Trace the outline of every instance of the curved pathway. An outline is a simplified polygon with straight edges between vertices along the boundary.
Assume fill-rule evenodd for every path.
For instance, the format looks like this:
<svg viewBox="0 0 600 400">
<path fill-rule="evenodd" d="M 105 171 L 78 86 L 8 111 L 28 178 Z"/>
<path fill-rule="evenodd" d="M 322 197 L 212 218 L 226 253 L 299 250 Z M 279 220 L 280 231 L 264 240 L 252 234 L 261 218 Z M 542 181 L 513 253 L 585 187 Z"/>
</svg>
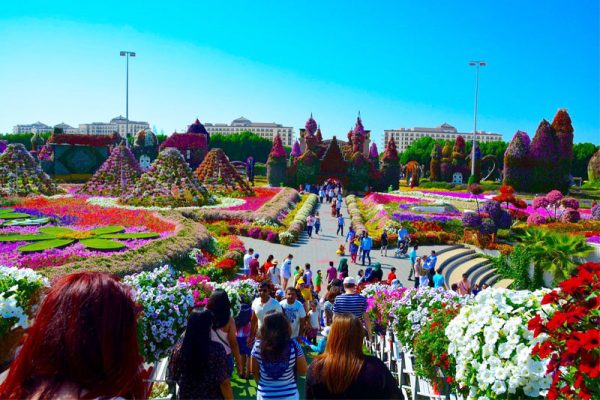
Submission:
<svg viewBox="0 0 600 400">
<path fill-rule="evenodd" d="M 302 233 L 299 241 L 290 246 L 286 246 L 252 238 L 240 236 L 246 248 L 252 248 L 261 255 L 259 259 L 261 266 L 269 254 L 273 254 L 280 263 L 289 254 L 294 255 L 293 266 L 299 265 L 303 267 L 305 263 L 310 263 L 314 276 L 320 268 L 324 279 L 322 294 L 326 286 L 326 271 L 329 261 L 333 261 L 336 268 L 341 257 L 336 254 L 339 245 L 344 244 L 349 264 L 349 275 L 356 277 L 359 269 L 364 268 L 361 264 L 351 264 L 345 236 L 336 235 L 337 225 L 337 219 L 331 215 L 330 205 L 324 202 L 318 205 L 316 211 L 320 213 L 321 221 L 321 232 L 317 235 L 313 232 L 312 238 L 309 238 L 306 232 Z M 396 274 L 399 280 L 407 287 L 412 287 L 414 283 L 407 280 L 410 267 L 410 263 L 406 257 L 401 259 L 394 257 L 395 249 L 390 249 L 387 256 L 381 256 L 379 249 L 371 250 L 371 262 L 380 262 L 384 271 L 384 280 L 393 266 L 397 268 Z M 451 246 L 439 245 L 419 246 L 418 255 L 429 255 L 432 250 L 440 251 Z M 350 221 L 345 204 L 341 211 L 345 219 L 344 234 L 350 226 Z"/>
</svg>

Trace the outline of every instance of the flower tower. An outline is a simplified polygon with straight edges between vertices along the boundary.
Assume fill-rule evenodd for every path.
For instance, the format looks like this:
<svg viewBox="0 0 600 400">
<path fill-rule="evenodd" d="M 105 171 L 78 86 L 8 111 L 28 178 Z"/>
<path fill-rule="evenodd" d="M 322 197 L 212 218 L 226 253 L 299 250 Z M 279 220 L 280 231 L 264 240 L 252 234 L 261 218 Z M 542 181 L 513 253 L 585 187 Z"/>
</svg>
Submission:
<svg viewBox="0 0 600 400">
<path fill-rule="evenodd" d="M 147 170 L 158 155 L 158 146 L 159 148 L 158 140 L 153 131 L 142 129 L 137 133 L 133 148 L 133 153 L 138 161 L 142 170 Z"/>
<path fill-rule="evenodd" d="M 348 165 L 339 146 L 336 136 L 334 136 L 326 150 L 320 164 L 320 176 L 319 181 L 323 181 L 331 177 L 341 178 L 346 177 L 348 170 Z M 340 179 L 343 181 L 347 181 L 347 179 Z"/>
<path fill-rule="evenodd" d="M 53 195 L 63 192 L 50 178 L 47 174 L 43 172 L 40 166 L 27 150 L 23 144 L 19 143 L 9 144 L 0 157 L 0 197 L 15 196 L 27 196 L 33 194 Z"/>
<path fill-rule="evenodd" d="M 292 146 L 291 152 L 290 155 L 290 164 L 296 163 L 295 162 L 295 160 L 302 155 L 302 152 L 298 140 L 295 140 Z"/>
<path fill-rule="evenodd" d="M 503 184 L 511 186 L 518 191 L 529 190 L 532 174 L 532 164 L 530 154 L 530 139 L 526 132 L 517 131 L 513 137 L 506 150 L 504 156 Z"/>
<path fill-rule="evenodd" d="M 112 196 L 117 197 L 132 190 L 137 182 L 142 173 L 142 171 L 131 150 L 122 144 L 114 147 L 109 157 L 79 191 L 81 193 L 92 195 Z"/>
<path fill-rule="evenodd" d="M 214 191 L 230 195 L 249 196 L 253 196 L 254 192 L 247 181 L 241 177 L 237 171 L 230 162 L 223 150 L 219 148 L 214 148 L 209 151 L 204 160 L 195 172 L 195 175 L 199 182 L 212 191 Z"/>
<path fill-rule="evenodd" d="M 374 142 L 373 142 L 370 147 L 369 152 L 369 160 L 372 164 L 375 170 L 379 170 L 380 166 L 379 165 L 379 155 L 376 143 Z"/>
<path fill-rule="evenodd" d="M 440 169 L 441 179 L 444 181 L 450 181 L 452 174 L 452 145 L 450 141 L 447 141 L 444 145 L 442 149 L 442 155 Z"/>
<path fill-rule="evenodd" d="M 320 169 L 320 161 L 316 153 L 308 149 L 301 155 L 301 156 L 297 158 L 295 163 L 296 171 L 296 181 L 297 185 L 313 184 L 317 183 L 317 179 L 319 175 Z"/>
<path fill-rule="evenodd" d="M 570 117 L 566 109 L 559 109 L 554 118 L 552 123 L 552 127 L 556 133 L 558 144 L 558 160 L 560 176 L 559 177 L 559 188 L 563 193 L 567 193 L 570 185 L 570 177 L 573 158 L 573 134 L 574 130 L 572 126 Z"/>
<path fill-rule="evenodd" d="M 438 181 L 441 179 L 441 175 L 440 171 L 442 155 L 442 150 L 441 146 L 436 142 L 433 147 L 431 155 L 430 170 L 430 181 Z"/>
<path fill-rule="evenodd" d="M 286 183 L 287 178 L 286 175 L 286 161 L 287 155 L 283 146 L 279 133 L 273 140 L 273 145 L 268 157 L 267 164 L 267 180 L 270 186 L 275 187 Z"/>
<path fill-rule="evenodd" d="M 388 188 L 390 185 L 395 190 L 399 189 L 400 169 L 400 164 L 397 150 L 395 142 L 391 137 L 386 145 L 386 147 L 381 159 L 382 180 L 381 184 L 384 188 Z"/>
<path fill-rule="evenodd" d="M 588 178 L 590 182 L 595 182 L 600 183 L 600 150 L 598 150 L 591 158 L 588 164 Z"/>
<path fill-rule="evenodd" d="M 318 128 L 316 121 L 313 119 L 312 112 L 310 116 L 305 125 L 305 131 L 306 133 L 304 137 L 306 148 L 303 150 L 311 150 L 312 152 L 316 152 L 319 141 L 315 134 Z"/>
<path fill-rule="evenodd" d="M 141 176 L 133 190 L 123 195 L 119 200 L 123 203 L 138 206 L 176 207 L 197 206 L 214 203 L 213 199 L 208 192 L 198 181 L 182 155 L 176 148 L 165 148 L 159 154 L 146 173 Z"/>
<path fill-rule="evenodd" d="M 559 159 L 559 142 L 554 129 L 549 122 L 544 119 L 539 125 L 535 135 L 531 143 L 530 153 L 533 164 L 533 173 L 530 191 L 537 192 L 548 192 L 559 187 L 559 183 L 557 178 L 560 176 Z"/>
<path fill-rule="evenodd" d="M 466 183 L 468 179 L 469 173 L 466 163 L 466 146 L 465 141 L 463 137 L 459 135 L 456 139 L 453 147 L 452 154 L 452 176 L 451 180 L 454 180 L 454 175 L 458 173 L 462 175 L 461 183 Z"/>
<path fill-rule="evenodd" d="M 359 152 L 363 152 L 363 148 L 365 140 L 366 134 L 359 111 L 354 128 L 352 131 L 352 152 L 354 153 Z"/>
</svg>

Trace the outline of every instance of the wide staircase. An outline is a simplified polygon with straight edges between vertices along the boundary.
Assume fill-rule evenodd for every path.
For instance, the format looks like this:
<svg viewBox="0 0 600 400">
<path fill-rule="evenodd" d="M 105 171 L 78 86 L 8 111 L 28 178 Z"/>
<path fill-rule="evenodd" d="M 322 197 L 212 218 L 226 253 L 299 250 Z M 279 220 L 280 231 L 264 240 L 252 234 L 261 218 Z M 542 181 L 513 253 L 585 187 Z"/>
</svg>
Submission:
<svg viewBox="0 0 600 400">
<path fill-rule="evenodd" d="M 438 253 L 438 260 L 435 267 L 440 269 L 449 288 L 452 283 L 458 283 L 462 278 L 463 273 L 466 273 L 471 284 L 477 284 L 480 288 L 484 283 L 491 287 L 497 287 L 506 288 L 514 281 L 511 279 L 504 279 L 499 276 L 489 260 L 480 254 L 473 250 L 461 245 L 456 245 L 443 250 Z"/>
</svg>

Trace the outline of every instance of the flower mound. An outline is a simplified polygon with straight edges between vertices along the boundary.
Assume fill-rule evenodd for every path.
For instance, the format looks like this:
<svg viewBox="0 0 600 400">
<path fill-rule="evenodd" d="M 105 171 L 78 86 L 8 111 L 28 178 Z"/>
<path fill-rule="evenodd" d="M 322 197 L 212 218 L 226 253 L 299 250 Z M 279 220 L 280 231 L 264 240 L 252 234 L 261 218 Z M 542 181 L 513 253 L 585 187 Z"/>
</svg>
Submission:
<svg viewBox="0 0 600 400">
<path fill-rule="evenodd" d="M 135 301 L 143 307 L 143 313 L 138 320 L 138 337 L 141 341 L 140 346 L 142 354 L 147 362 L 155 362 L 169 355 L 170 351 L 185 328 L 188 315 L 194 304 L 194 299 L 187 283 L 178 281 L 171 273 L 167 265 L 154 271 L 141 273 L 125 277 L 123 282 L 135 289 Z"/>
<path fill-rule="evenodd" d="M 546 372 L 553 377 L 552 385 L 548 394 L 548 399 L 593 399 L 600 398 L 599 368 L 600 362 L 600 334 L 598 315 L 600 308 L 600 263 L 587 263 L 578 267 L 576 276 L 561 283 L 560 288 L 549 293 L 543 298 L 542 303 L 554 305 L 556 310 L 546 323 L 540 314 L 529 321 L 529 329 L 533 331 L 534 337 L 548 336 L 548 340 L 533 347 L 533 354 L 543 358 L 551 356 Z"/>
<path fill-rule="evenodd" d="M 165 206 L 172 207 L 201 206 L 211 202 L 212 198 L 204 187 L 196 179 L 180 152 L 172 147 L 162 150 L 158 157 L 137 183 L 134 189 L 120 197 L 123 203 L 136 206 Z"/>
<path fill-rule="evenodd" d="M 78 192 L 91 195 L 119 196 L 133 189 L 142 172 L 140 167 L 132 152 L 122 144 L 113 149 L 109 157 L 92 177 Z"/>
<path fill-rule="evenodd" d="M 449 323 L 446 332 L 449 342 L 448 353 L 456 359 L 456 380 L 459 384 L 470 387 L 469 399 L 486 399 L 513 398 L 524 395 L 530 397 L 544 396 L 550 386 L 551 377 L 545 374 L 549 360 L 530 355 L 532 350 L 536 344 L 546 340 L 546 335 L 542 334 L 535 338 L 532 332 L 527 329 L 528 321 L 543 309 L 551 310 L 551 306 L 542 306 L 541 301 L 546 291 L 513 291 L 489 288 L 479 293 L 472 304 L 463 306 L 458 316 Z"/>
<path fill-rule="evenodd" d="M 228 158 L 222 149 L 215 148 L 208 153 L 202 163 L 195 172 L 195 174 L 199 182 L 212 190 L 224 193 L 235 193 L 242 196 L 252 196 L 254 193 L 248 182 L 240 176 L 240 175 L 230 162 Z"/>
</svg>

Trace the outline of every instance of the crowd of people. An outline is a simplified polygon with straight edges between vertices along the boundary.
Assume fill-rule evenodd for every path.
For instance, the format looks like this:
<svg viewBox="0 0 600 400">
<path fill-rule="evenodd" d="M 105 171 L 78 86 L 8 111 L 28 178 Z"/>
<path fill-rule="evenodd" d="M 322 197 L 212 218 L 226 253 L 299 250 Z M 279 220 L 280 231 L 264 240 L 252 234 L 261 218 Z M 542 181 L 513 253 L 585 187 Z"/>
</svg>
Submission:
<svg viewBox="0 0 600 400">
<path fill-rule="evenodd" d="M 347 276 L 343 281 L 336 278 L 327 281 L 327 295 L 309 301 L 303 293 L 290 285 L 282 295 L 268 280 L 260 282 L 257 298 L 250 304 L 243 304 L 236 318 L 232 318 L 232 306 L 226 291 L 218 289 L 211 294 L 205 307 L 195 309 L 189 314 L 185 331 L 175 345 L 170 356 L 167 378 L 178 399 L 232 399 L 234 395 L 231 382 L 235 369 L 239 377 L 257 380 L 257 399 L 340 398 L 401 398 L 397 383 L 383 362 L 363 352 L 363 338 L 371 336 L 371 324 L 368 317 L 366 298 L 358 293 L 355 279 Z M 149 371 L 145 369 L 137 342 L 137 319 L 139 312 L 129 287 L 122 284 L 112 275 L 96 272 L 79 272 L 59 277 L 48 291 L 17 355 L 0 386 L 0 397 L 4 399 L 103 398 L 147 398 Z M 298 377 L 306 375 L 304 394 L 298 391 Z M 308 351 L 318 353 L 313 359 L 307 358 Z M 300 286 L 304 278 L 300 276 L 297 281 Z"/>
</svg>

